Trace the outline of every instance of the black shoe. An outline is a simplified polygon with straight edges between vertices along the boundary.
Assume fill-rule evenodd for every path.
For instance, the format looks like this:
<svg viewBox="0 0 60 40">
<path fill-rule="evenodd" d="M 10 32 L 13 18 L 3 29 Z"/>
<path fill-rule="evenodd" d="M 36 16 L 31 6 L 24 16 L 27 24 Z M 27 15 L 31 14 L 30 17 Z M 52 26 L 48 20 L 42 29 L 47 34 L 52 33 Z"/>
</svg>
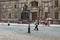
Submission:
<svg viewBox="0 0 60 40">
<path fill-rule="evenodd" d="M 36 30 L 38 31 L 38 27 Z"/>
</svg>

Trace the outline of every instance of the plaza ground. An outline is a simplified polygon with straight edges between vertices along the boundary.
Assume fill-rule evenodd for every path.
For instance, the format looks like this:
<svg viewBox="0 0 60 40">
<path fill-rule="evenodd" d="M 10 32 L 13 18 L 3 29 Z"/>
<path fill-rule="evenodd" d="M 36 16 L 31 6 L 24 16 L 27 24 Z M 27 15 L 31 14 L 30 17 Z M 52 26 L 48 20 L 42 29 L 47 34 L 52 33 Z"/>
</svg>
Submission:
<svg viewBox="0 0 60 40">
<path fill-rule="evenodd" d="M 32 24 L 30 25 L 31 33 L 30 34 L 26 33 L 28 32 L 28 24 L 19 24 L 11 23 L 10 27 L 9 25 L 8 27 L 7 23 L 0 23 L 0 40 L 60 40 L 60 25 L 51 24 L 50 27 L 40 24 L 39 26 L 39 30 L 37 31 L 34 30 L 34 24 Z"/>
</svg>

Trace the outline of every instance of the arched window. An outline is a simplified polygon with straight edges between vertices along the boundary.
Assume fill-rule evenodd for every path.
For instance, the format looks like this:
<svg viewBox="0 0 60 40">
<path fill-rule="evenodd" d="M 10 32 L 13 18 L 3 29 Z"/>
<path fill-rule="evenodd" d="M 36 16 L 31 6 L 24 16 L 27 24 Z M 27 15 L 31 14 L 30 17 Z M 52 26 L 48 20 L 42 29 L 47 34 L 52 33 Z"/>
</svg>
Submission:
<svg viewBox="0 0 60 40">
<path fill-rule="evenodd" d="M 33 1 L 32 3 L 31 1 L 31 6 L 36 7 L 38 7 L 38 2 L 37 1 Z"/>
</svg>

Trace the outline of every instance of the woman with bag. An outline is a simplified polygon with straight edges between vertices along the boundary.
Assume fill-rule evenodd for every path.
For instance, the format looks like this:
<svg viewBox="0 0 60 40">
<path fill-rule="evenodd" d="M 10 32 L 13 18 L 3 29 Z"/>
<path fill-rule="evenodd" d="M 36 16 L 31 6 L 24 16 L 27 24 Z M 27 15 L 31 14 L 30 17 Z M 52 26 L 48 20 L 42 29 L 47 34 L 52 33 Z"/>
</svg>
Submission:
<svg viewBox="0 0 60 40">
<path fill-rule="evenodd" d="M 36 19 L 34 23 L 35 25 L 34 31 L 35 30 L 39 31 L 38 30 L 38 21 Z"/>
</svg>

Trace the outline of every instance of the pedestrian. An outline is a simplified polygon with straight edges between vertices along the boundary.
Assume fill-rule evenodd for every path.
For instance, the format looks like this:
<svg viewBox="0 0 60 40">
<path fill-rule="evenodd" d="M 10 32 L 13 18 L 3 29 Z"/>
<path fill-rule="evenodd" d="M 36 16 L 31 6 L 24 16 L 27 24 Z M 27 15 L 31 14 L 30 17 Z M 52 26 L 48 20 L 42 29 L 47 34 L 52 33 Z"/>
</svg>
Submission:
<svg viewBox="0 0 60 40">
<path fill-rule="evenodd" d="M 50 25 L 50 20 L 47 18 L 45 21 L 45 25 L 49 27 Z"/>
<path fill-rule="evenodd" d="M 45 19 L 45 24 L 47 27 L 48 23 L 48 19 Z"/>
<path fill-rule="evenodd" d="M 38 30 L 38 21 L 36 19 L 34 23 L 35 25 L 34 31 L 35 30 L 39 31 Z"/>
</svg>

